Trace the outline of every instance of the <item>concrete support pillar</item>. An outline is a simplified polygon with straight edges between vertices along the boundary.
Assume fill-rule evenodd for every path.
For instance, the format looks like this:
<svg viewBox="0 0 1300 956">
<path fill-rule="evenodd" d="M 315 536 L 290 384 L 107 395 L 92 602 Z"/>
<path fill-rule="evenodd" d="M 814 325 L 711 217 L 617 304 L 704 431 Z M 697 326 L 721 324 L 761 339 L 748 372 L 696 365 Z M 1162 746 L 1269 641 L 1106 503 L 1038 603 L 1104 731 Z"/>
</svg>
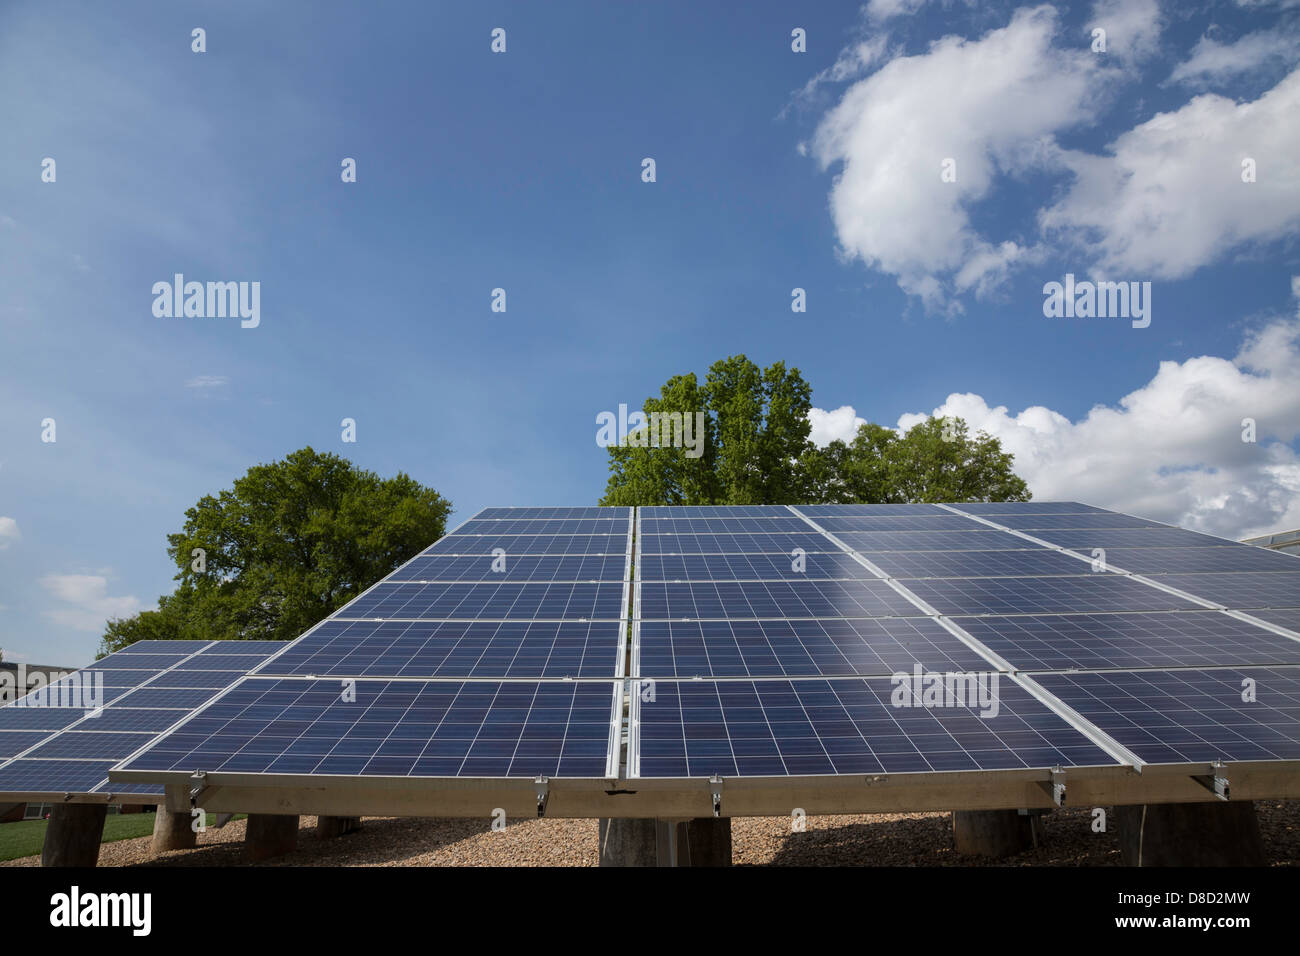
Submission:
<svg viewBox="0 0 1300 956">
<path fill-rule="evenodd" d="M 1022 815 L 1016 810 L 996 810 L 992 811 L 953 811 L 953 829 L 955 849 L 959 854 L 984 856 L 994 858 L 1008 857 L 1032 848 L 1034 844 L 1032 821 L 1028 815 Z"/>
<path fill-rule="evenodd" d="M 97 862 L 107 810 L 106 804 L 59 804 L 52 807 L 49 817 L 42 850 L 42 867 L 94 867 Z"/>
<path fill-rule="evenodd" d="M 291 815 L 267 814 L 248 814 L 245 844 L 249 860 L 257 861 L 279 856 L 290 852 L 295 848 L 298 834 L 298 817 Z"/>
<path fill-rule="evenodd" d="M 732 862 L 732 844 L 731 819 L 726 817 L 693 818 L 686 826 L 690 860 L 689 865 L 696 867 L 713 867 L 730 866 Z"/>
<path fill-rule="evenodd" d="M 1266 866 L 1267 861 L 1253 802 L 1215 801 L 1214 802 L 1127 806 L 1114 808 L 1122 859 L 1128 866 Z"/>
<path fill-rule="evenodd" d="M 657 828 L 655 819 L 612 818 L 599 820 L 599 866 L 622 867 L 655 866 L 657 859 Z"/>
<path fill-rule="evenodd" d="M 318 816 L 317 836 L 323 839 L 336 838 L 361 829 L 361 817 Z"/>
<path fill-rule="evenodd" d="M 192 817 L 189 811 L 172 811 L 164 804 L 159 804 L 156 810 L 154 830 L 150 850 L 151 855 L 155 856 L 173 850 L 195 848 L 197 840 L 197 834 L 192 825 Z"/>
<path fill-rule="evenodd" d="M 666 819 L 601 819 L 600 828 L 600 866 L 731 866 L 731 827 L 729 818 L 701 818 L 688 820 Z"/>
</svg>

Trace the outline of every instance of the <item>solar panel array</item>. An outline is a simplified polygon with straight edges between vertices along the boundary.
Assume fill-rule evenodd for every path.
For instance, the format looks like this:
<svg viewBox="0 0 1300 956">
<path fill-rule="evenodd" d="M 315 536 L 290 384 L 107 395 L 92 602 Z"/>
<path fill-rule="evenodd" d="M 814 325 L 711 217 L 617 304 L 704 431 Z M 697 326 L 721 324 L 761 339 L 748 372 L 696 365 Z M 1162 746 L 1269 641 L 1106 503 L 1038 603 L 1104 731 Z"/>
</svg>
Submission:
<svg viewBox="0 0 1300 956">
<path fill-rule="evenodd" d="M 283 649 L 114 770 L 125 779 L 157 781 L 194 770 L 243 775 L 270 785 L 291 777 L 411 778 L 804 776 L 1107 767 L 1127 764 L 1300 758 L 1300 572 L 1294 558 L 1074 502 L 891 505 L 486 509 Z M 969 675 L 971 696 L 935 706 L 920 693 L 925 675 Z M 620 765 L 621 724 L 627 716 L 626 765 Z"/>
<path fill-rule="evenodd" d="M 1300 673 L 1300 567 L 1293 558 L 1074 502 L 640 509 L 632 668 L 639 692 L 633 696 L 629 775 L 652 777 L 898 772 L 1242 759 L 1296 759 L 1300 728 L 1294 684 Z M 890 676 L 923 672 L 972 674 L 997 685 L 998 709 L 899 707 L 891 695 L 901 683 Z M 1258 679 L 1266 706 L 1242 702 L 1242 680 Z"/>
<path fill-rule="evenodd" d="M 363 777 L 603 777 L 616 775 L 630 599 L 633 519 L 632 508 L 490 508 L 478 514 L 300 637 L 182 725 L 123 764 L 127 771 L 150 773 L 194 772 Z"/>
<path fill-rule="evenodd" d="M 129 646 L 0 708 L 0 795 L 162 794 L 163 786 L 146 782 L 108 783 L 108 769 L 156 737 L 282 647 L 282 642 L 232 641 L 143 641 Z"/>
</svg>

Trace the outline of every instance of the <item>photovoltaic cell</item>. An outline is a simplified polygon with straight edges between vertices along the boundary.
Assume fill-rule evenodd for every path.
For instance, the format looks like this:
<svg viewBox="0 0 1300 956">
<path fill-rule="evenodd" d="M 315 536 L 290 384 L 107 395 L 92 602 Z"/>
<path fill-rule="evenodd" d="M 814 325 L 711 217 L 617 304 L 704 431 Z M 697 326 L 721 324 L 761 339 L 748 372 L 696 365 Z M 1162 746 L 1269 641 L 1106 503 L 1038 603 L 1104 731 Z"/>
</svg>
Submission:
<svg viewBox="0 0 1300 956">
<path fill-rule="evenodd" d="M 841 548 L 825 536 L 810 529 L 804 533 L 751 534 L 643 534 L 640 539 L 640 549 L 643 555 L 664 554 L 772 554 L 787 555 L 797 547 L 808 553 L 829 552 L 843 552 Z"/>
<path fill-rule="evenodd" d="M 1176 530 L 1159 522 L 1117 513 L 1098 513 L 1094 514 L 1020 515 L 1001 515 L 994 517 L 984 516 L 996 523 L 1008 528 L 1033 532 L 1041 530 L 1068 529 L 1140 529 L 1144 528 Z"/>
<path fill-rule="evenodd" d="M 1107 550 L 1105 558 L 1107 565 L 1140 574 L 1261 571 L 1300 571 L 1300 559 L 1277 552 L 1245 545 L 1225 545 L 1216 547 L 1167 548 L 1112 548 Z"/>
<path fill-rule="evenodd" d="M 474 517 L 478 519 L 566 519 L 619 518 L 630 521 L 632 509 L 625 507 L 595 507 L 493 507 L 485 508 Z"/>
<path fill-rule="evenodd" d="M 1076 529 L 1053 529 L 1025 530 L 1025 533 L 1059 546 L 1089 553 L 1095 548 L 1115 549 L 1124 548 L 1194 548 L 1220 546 L 1226 543 L 1224 539 L 1181 529 L 1145 528 L 1080 528 Z"/>
<path fill-rule="evenodd" d="M 458 533 L 441 539 L 424 551 L 422 555 L 461 555 L 479 557 L 499 549 L 512 556 L 549 554 L 553 555 L 624 554 L 627 546 L 627 531 L 617 534 L 578 534 L 528 535 L 491 533 L 476 535 Z"/>
<path fill-rule="evenodd" d="M 949 506 L 960 511 L 993 519 L 1000 515 L 1051 514 L 1066 513 L 1074 514 L 1097 513 L 1109 513 L 1100 508 L 1076 502 L 1030 502 L 981 502 L 953 504 Z"/>
<path fill-rule="evenodd" d="M 959 551 L 1020 550 L 1034 546 L 1032 542 L 1002 531 L 991 529 L 965 531 L 893 532 L 836 532 L 835 537 L 845 545 L 858 552 L 879 551 L 939 551 L 946 552 Z"/>
<path fill-rule="evenodd" d="M 945 513 L 935 514 L 904 516 L 886 515 L 837 517 L 825 516 L 814 519 L 823 529 L 837 535 L 841 532 L 914 532 L 969 531 L 977 530 L 981 527 L 968 517 Z"/>
<path fill-rule="evenodd" d="M 802 552 L 793 557 L 789 554 L 641 555 L 640 579 L 646 581 L 774 580 L 857 579 L 875 578 L 874 574 L 861 563 L 846 553 L 812 553 Z"/>
<path fill-rule="evenodd" d="M 387 581 L 486 582 L 515 581 L 622 581 L 626 578 L 627 560 L 625 553 L 603 555 L 540 555 L 524 554 L 512 556 L 506 551 L 498 557 L 488 551 L 476 556 L 421 555 L 388 576 Z"/>
<path fill-rule="evenodd" d="M 715 618 L 719 619 L 912 616 L 924 613 L 882 581 L 773 581 L 769 582 L 718 582 L 672 583 L 643 582 L 640 586 L 640 610 L 642 619 Z"/>
<path fill-rule="evenodd" d="M 963 578 L 908 580 L 907 588 L 942 614 L 1021 614 L 1065 612 L 1131 611 L 1189 609 L 1198 605 L 1171 594 L 1112 573 L 1092 573 L 1079 577 Z"/>
<path fill-rule="evenodd" d="M 619 619 L 623 611 L 623 583 L 530 583 L 505 582 L 478 584 L 443 583 L 439 584 L 381 583 L 334 614 L 339 619 L 378 618 L 451 619 Z"/>
<path fill-rule="evenodd" d="M 1214 610 L 1200 611 L 970 618 L 956 617 L 952 620 L 1015 668 L 1023 670 L 1082 670 L 1300 664 L 1300 643 Z"/>
<path fill-rule="evenodd" d="M 453 536 L 472 535 L 544 535 L 551 536 L 564 534 L 579 535 L 627 535 L 630 520 L 625 518 L 569 519 L 515 519 L 493 520 L 472 519 L 464 524 Z"/>
<path fill-rule="evenodd" d="M 324 622 L 282 654 L 260 667 L 258 674 L 345 677 L 512 678 L 618 677 L 623 623 L 615 622 L 348 622 L 335 620 Z"/>
<path fill-rule="evenodd" d="M 0 765 L 0 793 L 89 793 L 107 780 L 108 770 L 114 764 L 115 760 L 48 760 L 20 758 Z M 163 792 L 161 786 L 155 791 Z"/>
<path fill-rule="evenodd" d="M 342 775 L 353 777 L 605 777 L 609 764 L 615 682 L 473 682 L 357 681 L 355 700 L 345 700 L 337 680 L 247 678 L 216 702 L 124 764 L 123 770 L 288 774 Z"/>
<path fill-rule="evenodd" d="M 1028 550 L 975 551 L 866 552 L 861 555 L 894 578 L 998 577 L 1077 575 L 1090 573 L 1090 565 L 1075 557 L 1043 548 L 1032 548 Z"/>
<path fill-rule="evenodd" d="M 863 516 L 880 515 L 896 516 L 901 515 L 949 515 L 950 513 L 935 504 L 860 504 L 838 505 L 810 505 L 795 506 L 795 510 L 800 514 L 816 519 L 823 517 Z"/>
<path fill-rule="evenodd" d="M 805 533 L 811 528 L 804 520 L 781 508 L 772 517 L 752 518 L 641 518 L 641 533 L 647 535 L 674 534 L 706 534 Z"/>
<path fill-rule="evenodd" d="M 1245 668 L 1241 669 L 1159 671 L 1036 675 L 1035 680 L 1148 763 L 1168 763 L 1300 759 L 1300 668 Z M 1243 702 L 1243 681 L 1254 680 L 1256 700 Z"/>
<path fill-rule="evenodd" d="M 641 520 L 661 518 L 739 518 L 748 517 L 761 518 L 790 515 L 790 511 L 782 506 L 758 505 L 730 505 L 726 506 L 647 506 L 640 509 Z"/>
<path fill-rule="evenodd" d="M 1289 608 L 1300 607 L 1300 573 L 1274 572 L 1242 572 L 1217 574 L 1173 574 L 1153 576 L 1152 579 L 1230 608 L 1240 609 L 1261 608 Z"/>
<path fill-rule="evenodd" d="M 648 621 L 640 623 L 635 674 L 650 678 L 842 676 L 849 675 L 887 675 L 902 671 L 910 673 L 918 663 L 926 671 L 981 671 L 990 667 L 983 658 L 929 617 L 866 619 L 831 619 L 788 621 Z"/>
<path fill-rule="evenodd" d="M 1115 761 L 1057 715 L 1008 679 L 998 684 L 998 713 L 986 719 L 966 707 L 911 708 L 892 705 L 893 683 L 889 678 L 841 678 L 830 680 L 803 680 L 655 682 L 652 703 L 633 697 L 639 710 L 633 729 L 633 746 L 640 777 L 783 776 L 984 770 L 1115 765 Z"/>
</svg>

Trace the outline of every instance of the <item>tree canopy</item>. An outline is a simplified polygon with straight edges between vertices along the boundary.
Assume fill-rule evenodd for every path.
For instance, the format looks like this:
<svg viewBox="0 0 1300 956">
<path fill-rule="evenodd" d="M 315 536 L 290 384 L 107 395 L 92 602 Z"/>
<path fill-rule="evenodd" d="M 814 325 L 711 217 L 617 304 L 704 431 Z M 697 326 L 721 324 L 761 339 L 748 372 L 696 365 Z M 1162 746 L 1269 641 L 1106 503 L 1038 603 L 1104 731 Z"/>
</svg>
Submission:
<svg viewBox="0 0 1300 956">
<path fill-rule="evenodd" d="M 141 639 L 289 639 L 297 636 L 443 535 L 451 503 L 403 473 L 384 479 L 340 457 L 306 447 L 276 462 L 254 466 L 229 489 L 202 498 L 187 511 L 183 529 L 168 536 L 168 553 L 178 569 L 176 591 L 159 599 L 158 608 L 107 623 L 101 650 L 106 654 Z"/>
<path fill-rule="evenodd" d="M 810 441 L 812 390 L 799 371 L 778 362 L 763 370 L 742 354 L 713 363 L 702 387 L 693 373 L 673 377 L 642 407 L 647 416 L 704 413 L 703 450 L 696 458 L 687 447 L 654 446 L 654 430 L 648 425 L 629 434 L 627 443 L 608 447 L 610 475 L 601 505 L 869 503 L 960 501 L 1019 501 L 1031 498 L 1026 483 L 1013 472 L 1013 456 L 1002 449 L 999 440 L 982 432 L 971 435 L 967 424 L 959 418 L 930 418 L 901 433 L 872 423 L 863 424 L 850 442 L 837 440 L 819 448 Z"/>
</svg>

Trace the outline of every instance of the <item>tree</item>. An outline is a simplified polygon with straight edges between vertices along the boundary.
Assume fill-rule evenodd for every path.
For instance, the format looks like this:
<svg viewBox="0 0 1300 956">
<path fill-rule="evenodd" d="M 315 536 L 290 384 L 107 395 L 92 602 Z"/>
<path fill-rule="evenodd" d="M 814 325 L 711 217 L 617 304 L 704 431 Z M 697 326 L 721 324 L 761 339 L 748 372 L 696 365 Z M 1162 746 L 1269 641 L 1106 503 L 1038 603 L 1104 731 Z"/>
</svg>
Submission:
<svg viewBox="0 0 1300 956">
<path fill-rule="evenodd" d="M 652 444 L 663 432 L 647 426 L 629 435 L 627 445 L 609 447 L 611 475 L 601 505 L 702 504 L 762 504 L 796 500 L 802 484 L 797 460 L 808 444 L 811 390 L 797 369 L 788 369 L 780 361 L 763 370 L 741 354 L 713 363 L 702 388 L 693 373 L 671 378 L 661 389 L 660 398 L 648 398 L 643 408 L 647 415 L 675 413 L 692 416 L 703 415 L 703 430 L 691 436 L 703 439 L 702 453 L 694 458 L 689 447 Z"/>
<path fill-rule="evenodd" d="M 101 649 L 106 654 L 141 639 L 290 639 L 303 632 L 443 535 L 451 503 L 403 473 L 384 480 L 338 456 L 307 448 L 292 453 L 281 461 L 254 466 L 229 489 L 204 497 L 188 510 L 182 531 L 168 536 L 168 554 L 178 567 L 176 591 L 159 599 L 159 609 L 108 622 Z"/>
<path fill-rule="evenodd" d="M 903 433 L 871 423 L 863 424 L 850 442 L 834 441 L 819 449 L 810 440 L 811 389 L 798 371 L 778 362 L 763 371 L 742 355 L 714 363 L 702 388 L 692 374 L 672 378 L 644 406 L 645 413 L 705 412 L 705 445 L 699 457 L 690 457 L 679 447 L 655 447 L 648 427 L 629 434 L 627 445 L 609 447 L 610 475 L 601 505 L 710 504 L 878 503 L 1029 500 L 1027 484 L 1013 472 L 1014 459 L 995 438 L 982 432 L 972 436 L 965 422 L 957 418 L 929 418 Z"/>
</svg>

